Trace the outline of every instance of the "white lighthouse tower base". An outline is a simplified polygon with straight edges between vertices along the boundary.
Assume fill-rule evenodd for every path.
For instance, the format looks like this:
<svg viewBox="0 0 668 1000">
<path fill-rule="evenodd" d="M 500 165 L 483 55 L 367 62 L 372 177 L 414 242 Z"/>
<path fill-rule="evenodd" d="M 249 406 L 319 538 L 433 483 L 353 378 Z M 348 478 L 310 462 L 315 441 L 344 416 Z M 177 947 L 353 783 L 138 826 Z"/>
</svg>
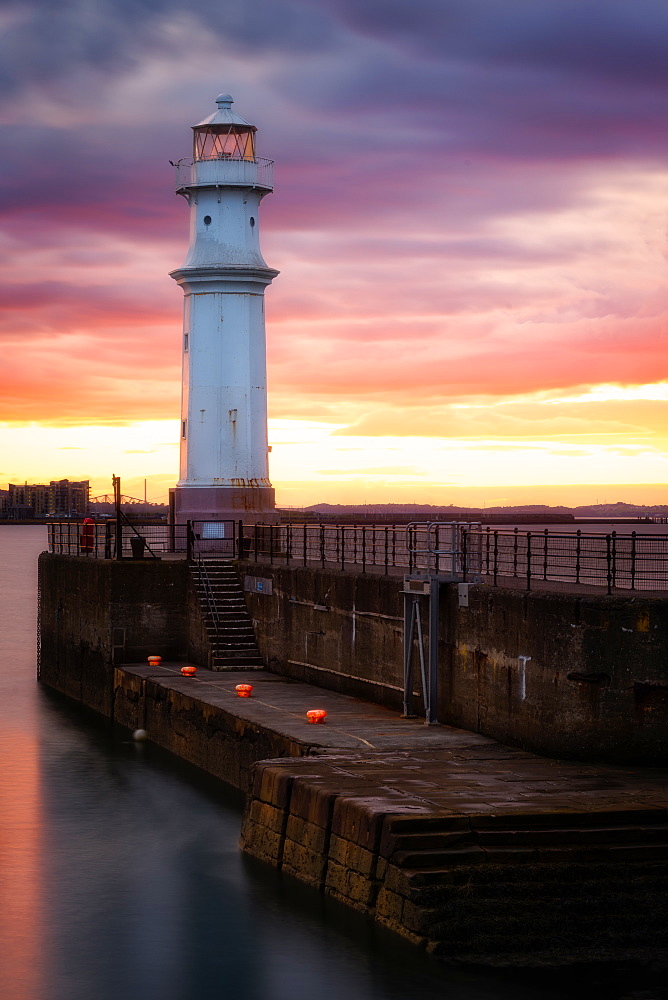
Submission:
<svg viewBox="0 0 668 1000">
<path fill-rule="evenodd" d="M 187 487 L 178 486 L 173 490 L 174 498 L 174 521 L 180 524 L 190 521 L 242 520 L 246 523 L 262 522 L 267 524 L 279 520 L 275 507 L 274 489 L 270 487 Z"/>
</svg>

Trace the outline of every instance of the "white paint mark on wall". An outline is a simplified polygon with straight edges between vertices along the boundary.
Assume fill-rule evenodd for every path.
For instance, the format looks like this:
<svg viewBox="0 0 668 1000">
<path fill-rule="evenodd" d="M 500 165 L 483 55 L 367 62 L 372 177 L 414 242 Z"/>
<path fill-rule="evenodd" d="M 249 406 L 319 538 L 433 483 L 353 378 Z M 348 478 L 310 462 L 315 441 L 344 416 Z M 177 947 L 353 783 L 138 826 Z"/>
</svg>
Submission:
<svg viewBox="0 0 668 1000">
<path fill-rule="evenodd" d="M 530 656 L 520 655 L 518 659 L 520 663 L 519 684 L 519 696 L 522 701 L 526 699 L 526 663 L 532 659 Z"/>
</svg>

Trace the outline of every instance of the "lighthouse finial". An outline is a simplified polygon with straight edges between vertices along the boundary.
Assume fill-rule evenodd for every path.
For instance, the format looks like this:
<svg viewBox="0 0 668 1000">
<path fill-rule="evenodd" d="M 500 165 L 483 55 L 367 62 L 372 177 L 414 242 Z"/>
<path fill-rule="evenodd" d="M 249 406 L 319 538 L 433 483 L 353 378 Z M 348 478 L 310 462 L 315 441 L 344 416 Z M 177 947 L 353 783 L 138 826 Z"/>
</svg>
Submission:
<svg viewBox="0 0 668 1000">
<path fill-rule="evenodd" d="M 230 109 L 233 102 L 233 98 L 228 94 L 221 94 L 216 98 L 216 102 L 220 109 Z"/>
</svg>

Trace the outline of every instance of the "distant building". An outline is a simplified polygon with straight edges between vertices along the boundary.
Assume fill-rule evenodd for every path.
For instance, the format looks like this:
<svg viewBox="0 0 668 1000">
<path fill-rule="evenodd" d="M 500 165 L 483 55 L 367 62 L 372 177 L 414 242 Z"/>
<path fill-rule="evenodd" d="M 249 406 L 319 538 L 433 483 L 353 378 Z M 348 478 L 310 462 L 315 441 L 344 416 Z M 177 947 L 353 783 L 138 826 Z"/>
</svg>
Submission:
<svg viewBox="0 0 668 1000">
<path fill-rule="evenodd" d="M 84 516 L 88 513 L 89 497 L 89 481 L 73 482 L 66 480 L 52 481 L 48 484 L 9 484 L 4 503 L 3 517 L 18 520 L 75 514 Z"/>
<path fill-rule="evenodd" d="M 73 482 L 66 480 L 51 481 L 49 485 L 49 514 L 55 515 L 73 513 L 87 515 L 89 507 L 89 481 Z"/>
</svg>

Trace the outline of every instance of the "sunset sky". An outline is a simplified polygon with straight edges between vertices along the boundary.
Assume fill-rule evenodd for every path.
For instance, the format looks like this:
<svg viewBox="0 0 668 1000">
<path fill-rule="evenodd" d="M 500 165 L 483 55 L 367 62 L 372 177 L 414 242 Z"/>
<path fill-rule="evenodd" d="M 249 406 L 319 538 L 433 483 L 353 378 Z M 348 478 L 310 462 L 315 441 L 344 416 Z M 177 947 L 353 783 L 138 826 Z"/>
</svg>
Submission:
<svg viewBox="0 0 668 1000">
<path fill-rule="evenodd" d="M 94 493 L 109 492 L 111 473 L 122 475 L 125 492 L 161 500 L 177 477 L 182 292 L 167 274 L 185 260 L 189 208 L 174 193 L 172 161 L 190 154 L 190 126 L 213 112 L 218 93 L 231 92 L 235 111 L 259 126 L 258 153 L 276 160 L 275 192 L 263 201 L 261 221 L 263 256 L 282 272 L 267 292 L 271 476 L 280 504 L 376 502 L 493 503 L 668 502 L 667 260 L 668 182 L 668 7 L 663 0 L 245 0 L 21 0 L 0 10 L 0 90 L 2 97 L 2 386 L 0 482 L 90 478 Z"/>
</svg>

